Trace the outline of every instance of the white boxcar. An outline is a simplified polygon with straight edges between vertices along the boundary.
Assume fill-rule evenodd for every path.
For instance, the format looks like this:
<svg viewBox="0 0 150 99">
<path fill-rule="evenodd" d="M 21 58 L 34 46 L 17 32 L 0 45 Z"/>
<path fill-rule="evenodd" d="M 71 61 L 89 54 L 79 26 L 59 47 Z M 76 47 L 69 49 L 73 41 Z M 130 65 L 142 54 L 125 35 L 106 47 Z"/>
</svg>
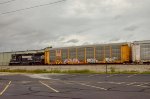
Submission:
<svg viewBox="0 0 150 99">
<path fill-rule="evenodd" d="M 147 41 L 137 41 L 133 42 L 132 47 L 132 61 L 136 63 L 150 63 L 150 40 L 145 40 Z"/>
</svg>

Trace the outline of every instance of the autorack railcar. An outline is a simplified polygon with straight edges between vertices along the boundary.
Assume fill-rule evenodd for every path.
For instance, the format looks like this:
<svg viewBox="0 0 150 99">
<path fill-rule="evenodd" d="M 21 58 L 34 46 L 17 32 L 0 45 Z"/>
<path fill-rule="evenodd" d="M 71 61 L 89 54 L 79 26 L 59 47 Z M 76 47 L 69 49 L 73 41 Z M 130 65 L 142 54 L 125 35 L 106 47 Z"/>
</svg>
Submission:
<svg viewBox="0 0 150 99">
<path fill-rule="evenodd" d="M 104 63 L 108 63 L 106 62 L 113 63 L 127 63 L 131 62 L 130 49 L 130 43 L 112 43 L 108 44 L 102 44 L 82 46 L 67 47 L 61 48 L 56 48 L 46 49 L 45 52 L 45 64 L 89 64 Z"/>
</svg>

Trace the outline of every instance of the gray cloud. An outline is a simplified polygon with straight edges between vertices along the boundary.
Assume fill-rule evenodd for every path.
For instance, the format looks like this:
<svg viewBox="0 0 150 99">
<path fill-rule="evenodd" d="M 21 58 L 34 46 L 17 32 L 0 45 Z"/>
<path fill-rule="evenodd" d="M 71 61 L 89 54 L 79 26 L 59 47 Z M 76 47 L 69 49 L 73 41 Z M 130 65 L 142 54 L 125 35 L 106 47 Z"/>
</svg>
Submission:
<svg viewBox="0 0 150 99">
<path fill-rule="evenodd" d="M 134 31 L 140 27 L 136 26 L 132 25 L 134 26 L 130 26 L 123 29 L 126 31 Z"/>
<path fill-rule="evenodd" d="M 31 49 L 40 49 L 49 46 L 58 47 L 80 45 L 91 44 L 109 42 L 114 42 L 129 41 L 150 39 L 150 27 L 149 29 L 150 23 L 150 0 L 91 0 L 67 0 L 67 1 L 57 4 L 46 6 L 28 10 L 12 13 L 4 15 L 0 15 L 0 51 L 22 50 Z M 53 2 L 53 0 L 50 1 L 48 0 L 17 0 L 14 2 L 8 3 L 0 6 L 0 13 L 11 11 L 13 10 L 25 8 L 50 2 Z"/>
<path fill-rule="evenodd" d="M 117 38 L 113 37 L 115 38 L 110 39 L 110 41 L 119 41 L 121 39 Z"/>
<path fill-rule="evenodd" d="M 0 21 L 0 29 L 2 29 L 12 25 L 22 20 L 20 19 L 22 18 L 2 18 Z"/>
<path fill-rule="evenodd" d="M 66 42 L 67 43 L 76 43 L 80 41 L 77 39 L 72 39 Z"/>
</svg>

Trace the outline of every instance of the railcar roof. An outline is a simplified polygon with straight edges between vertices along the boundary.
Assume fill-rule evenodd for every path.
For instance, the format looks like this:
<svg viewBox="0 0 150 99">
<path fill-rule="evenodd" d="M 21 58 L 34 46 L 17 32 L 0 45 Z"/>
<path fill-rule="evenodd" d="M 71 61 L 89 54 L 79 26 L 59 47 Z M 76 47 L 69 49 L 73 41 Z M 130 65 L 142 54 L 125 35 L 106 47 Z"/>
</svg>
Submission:
<svg viewBox="0 0 150 99">
<path fill-rule="evenodd" d="M 0 54 L 5 53 L 9 53 L 13 54 L 13 53 L 17 54 L 30 53 L 40 53 L 45 51 L 43 50 L 28 50 L 24 51 L 17 51 L 5 52 L 0 52 Z"/>
<path fill-rule="evenodd" d="M 142 41 L 135 41 L 132 43 L 137 44 L 145 44 L 150 43 L 150 40 L 144 40 Z"/>
<path fill-rule="evenodd" d="M 99 46 L 103 46 L 107 45 L 105 46 L 110 45 L 121 45 L 130 44 L 130 42 L 124 42 L 120 43 L 112 43 L 98 44 L 88 45 L 74 46 L 64 47 L 50 48 L 50 50 L 61 49 L 71 48 L 75 48 L 88 47 Z"/>
</svg>

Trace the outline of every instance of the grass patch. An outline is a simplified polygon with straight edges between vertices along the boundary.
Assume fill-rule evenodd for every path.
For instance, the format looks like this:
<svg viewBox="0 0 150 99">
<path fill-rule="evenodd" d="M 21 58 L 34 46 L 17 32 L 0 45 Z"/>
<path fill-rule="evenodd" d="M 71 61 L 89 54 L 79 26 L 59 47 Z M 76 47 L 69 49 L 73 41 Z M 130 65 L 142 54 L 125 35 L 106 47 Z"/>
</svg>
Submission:
<svg viewBox="0 0 150 99">
<path fill-rule="evenodd" d="M 62 71 L 58 69 L 47 70 L 43 69 L 45 70 L 38 69 L 36 70 L 30 70 L 16 69 L 12 70 L 6 69 L 1 69 L 0 72 L 4 72 L 17 73 L 65 73 L 70 74 L 74 73 L 87 74 L 92 73 L 96 73 L 96 72 L 88 70 L 84 69 L 86 70 L 68 70 Z"/>
<path fill-rule="evenodd" d="M 72 70 L 62 71 L 62 73 L 70 73 L 68 74 L 74 73 L 85 74 L 89 74 L 96 73 L 96 72 L 88 70 L 84 69 L 86 70 Z"/>
<path fill-rule="evenodd" d="M 133 71 L 123 71 L 120 73 L 127 74 L 140 74 L 140 72 L 132 70 Z"/>
<path fill-rule="evenodd" d="M 63 71 L 59 69 L 53 69 L 49 70 L 43 69 L 32 70 L 18 69 L 11 70 L 9 69 L 1 69 L 0 72 L 4 72 L 17 73 L 38 73 L 36 74 L 41 73 L 58 73 L 73 74 L 106 74 L 106 72 L 98 72 L 85 69 L 83 70 L 67 70 Z M 150 74 L 150 71 L 139 72 L 137 71 L 116 71 L 115 68 L 110 68 L 110 72 L 109 70 L 108 74 Z"/>
<path fill-rule="evenodd" d="M 140 74 L 150 74 L 150 71 L 145 71 Z"/>
<path fill-rule="evenodd" d="M 114 67 L 110 67 L 110 71 L 111 73 L 115 73 L 116 71 Z"/>
</svg>

